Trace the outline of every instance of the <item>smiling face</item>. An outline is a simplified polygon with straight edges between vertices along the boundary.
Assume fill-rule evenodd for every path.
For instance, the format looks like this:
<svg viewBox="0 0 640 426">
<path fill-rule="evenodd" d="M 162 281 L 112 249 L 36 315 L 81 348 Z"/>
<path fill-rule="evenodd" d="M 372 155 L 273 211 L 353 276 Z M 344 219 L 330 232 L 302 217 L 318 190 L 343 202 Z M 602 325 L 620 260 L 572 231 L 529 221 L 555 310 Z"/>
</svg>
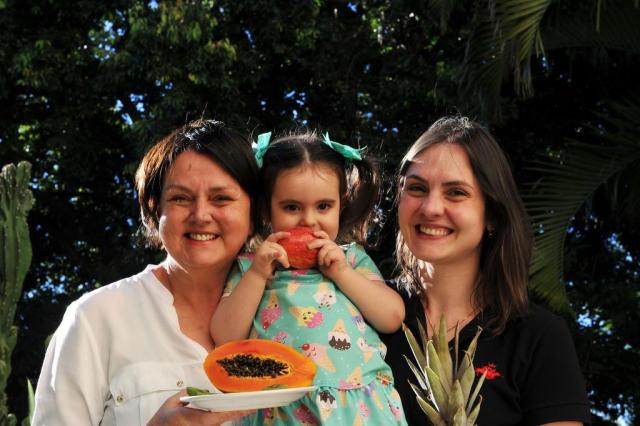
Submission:
<svg viewBox="0 0 640 426">
<path fill-rule="evenodd" d="M 472 170 L 468 156 L 463 147 L 454 143 L 439 143 L 424 150 L 414 158 L 406 173 L 401 185 L 398 212 L 399 227 L 407 246 L 416 258 L 433 263 L 437 269 L 438 265 L 452 264 L 458 266 L 479 264 L 481 242 L 485 229 L 485 201 L 479 184 Z"/>
<path fill-rule="evenodd" d="M 283 231 L 298 226 L 305 226 L 317 230 L 324 230 L 332 240 L 336 239 L 339 231 L 340 209 L 340 183 L 337 175 L 329 166 L 321 165 L 306 165 L 284 170 L 279 173 L 275 181 L 270 203 L 270 219 L 273 232 Z"/>
<path fill-rule="evenodd" d="M 206 156 L 192 151 L 185 151 L 177 156 L 166 176 L 161 195 L 159 215 L 159 235 L 163 245 L 169 256 L 185 269 L 214 268 L 228 268 L 243 245 L 250 231 L 250 198 L 242 189 L 237 181 L 232 177 L 218 164 Z"/>
</svg>

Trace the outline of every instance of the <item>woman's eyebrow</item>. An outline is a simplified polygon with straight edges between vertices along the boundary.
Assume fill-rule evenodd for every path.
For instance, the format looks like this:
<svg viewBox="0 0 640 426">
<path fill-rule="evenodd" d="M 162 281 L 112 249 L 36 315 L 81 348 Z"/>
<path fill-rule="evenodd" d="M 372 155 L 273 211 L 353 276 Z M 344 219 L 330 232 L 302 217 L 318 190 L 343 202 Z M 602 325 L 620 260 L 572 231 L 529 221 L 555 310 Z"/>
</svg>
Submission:
<svg viewBox="0 0 640 426">
<path fill-rule="evenodd" d="M 187 186 L 175 183 L 170 183 L 165 186 L 165 190 L 174 190 L 191 192 L 193 189 Z M 235 188 L 231 186 L 220 185 L 218 186 L 214 186 L 207 189 L 207 192 L 216 192 L 221 191 L 234 190 Z"/>
<path fill-rule="evenodd" d="M 178 184 L 174 184 L 168 183 L 170 184 L 166 184 L 164 188 L 166 191 L 173 190 L 185 191 L 189 191 L 189 188 L 185 186 Z"/>
<path fill-rule="evenodd" d="M 465 186 L 471 188 L 473 188 L 473 185 L 465 181 L 461 180 L 455 180 L 451 181 L 448 181 L 443 184 L 445 186 Z"/>
<path fill-rule="evenodd" d="M 410 179 L 417 180 L 421 182 L 427 183 L 427 180 L 423 178 L 419 175 L 413 174 L 409 174 L 411 175 L 406 175 L 404 179 L 405 181 Z"/>
<path fill-rule="evenodd" d="M 443 186 L 464 186 L 468 187 L 473 188 L 473 185 L 463 180 L 450 180 L 452 181 L 447 181 L 443 183 Z M 410 180 L 416 180 L 423 183 L 428 184 L 428 180 L 419 175 L 413 174 L 405 176 L 405 181 Z"/>
</svg>

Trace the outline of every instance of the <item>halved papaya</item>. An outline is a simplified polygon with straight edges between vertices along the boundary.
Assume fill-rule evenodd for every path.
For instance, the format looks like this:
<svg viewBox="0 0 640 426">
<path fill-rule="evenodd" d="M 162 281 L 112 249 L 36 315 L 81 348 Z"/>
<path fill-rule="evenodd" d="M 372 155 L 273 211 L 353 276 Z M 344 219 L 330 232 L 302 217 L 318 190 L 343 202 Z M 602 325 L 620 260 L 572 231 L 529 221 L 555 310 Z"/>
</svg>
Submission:
<svg viewBox="0 0 640 426">
<path fill-rule="evenodd" d="M 291 347 L 274 341 L 255 339 L 247 339 L 226 343 L 216 348 L 209 353 L 204 362 L 204 368 L 207 375 L 215 387 L 224 392 L 240 392 L 310 386 L 316 373 L 316 366 L 314 362 Z"/>
</svg>

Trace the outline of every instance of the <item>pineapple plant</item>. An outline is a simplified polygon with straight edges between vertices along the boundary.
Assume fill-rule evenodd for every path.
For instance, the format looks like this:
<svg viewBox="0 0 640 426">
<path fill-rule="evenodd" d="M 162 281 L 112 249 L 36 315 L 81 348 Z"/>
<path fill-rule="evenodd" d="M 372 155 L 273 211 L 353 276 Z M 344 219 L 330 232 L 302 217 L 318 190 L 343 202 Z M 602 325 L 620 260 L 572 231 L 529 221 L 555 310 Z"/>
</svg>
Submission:
<svg viewBox="0 0 640 426">
<path fill-rule="evenodd" d="M 438 426 L 447 426 L 452 425 L 459 426 L 474 425 L 481 407 L 482 397 L 479 392 L 486 376 L 486 372 L 476 381 L 473 363 L 477 342 L 482 330 L 479 326 L 476 334 L 470 343 L 459 365 L 459 330 L 456 324 L 454 343 L 454 359 L 452 359 L 447 340 L 446 318 L 442 314 L 438 332 L 434 327 L 432 339 L 428 339 L 423 326 L 418 322 L 421 344 L 409 329 L 403 324 L 403 330 L 412 350 L 416 363 L 405 357 L 420 386 L 411 383 L 420 406 L 433 425 Z"/>
</svg>

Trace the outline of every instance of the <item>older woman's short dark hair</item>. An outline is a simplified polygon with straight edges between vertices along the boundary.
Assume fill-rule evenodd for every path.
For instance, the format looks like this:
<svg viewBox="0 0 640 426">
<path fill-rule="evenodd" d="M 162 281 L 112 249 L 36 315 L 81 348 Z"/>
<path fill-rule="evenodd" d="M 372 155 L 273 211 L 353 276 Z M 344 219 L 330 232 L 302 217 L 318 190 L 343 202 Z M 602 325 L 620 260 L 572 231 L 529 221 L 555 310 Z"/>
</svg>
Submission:
<svg viewBox="0 0 640 426">
<path fill-rule="evenodd" d="M 228 128 L 220 121 L 199 119 L 182 126 L 163 138 L 149 149 L 142 159 L 135 176 L 135 182 L 142 219 L 146 232 L 146 236 L 149 242 L 155 245 L 160 245 L 158 230 L 159 208 L 161 195 L 166 175 L 176 157 L 186 151 L 193 151 L 206 156 L 215 162 L 234 178 L 251 199 L 251 222 L 256 224 L 256 209 L 254 201 L 256 199 L 258 184 L 258 171 L 249 140 L 233 130 Z"/>
</svg>

